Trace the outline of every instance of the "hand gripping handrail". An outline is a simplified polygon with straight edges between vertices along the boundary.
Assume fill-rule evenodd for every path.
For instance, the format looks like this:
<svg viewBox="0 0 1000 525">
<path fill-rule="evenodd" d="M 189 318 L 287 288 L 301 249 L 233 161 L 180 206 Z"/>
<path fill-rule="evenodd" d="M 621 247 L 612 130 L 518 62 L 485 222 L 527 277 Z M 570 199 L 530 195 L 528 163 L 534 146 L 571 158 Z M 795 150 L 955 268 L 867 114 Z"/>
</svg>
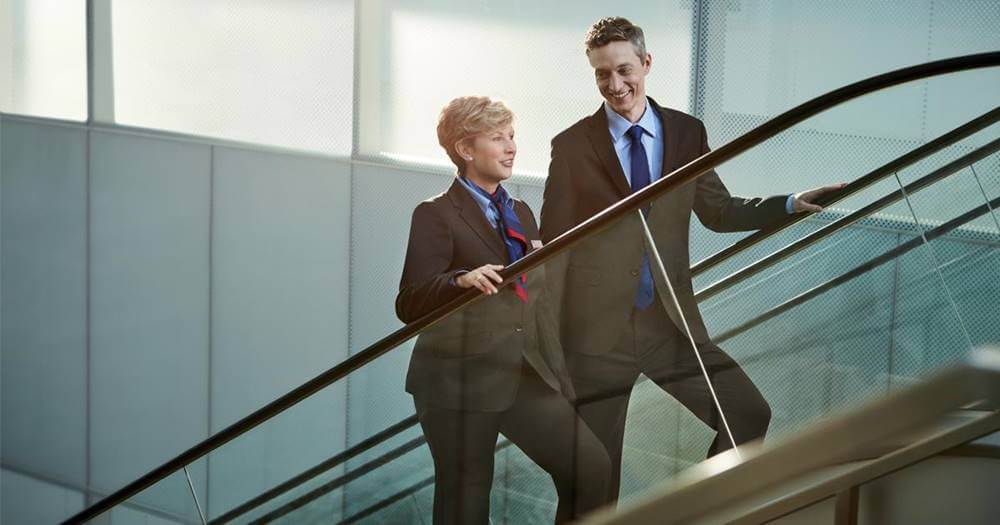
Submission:
<svg viewBox="0 0 1000 525">
<path fill-rule="evenodd" d="M 700 157 L 608 208 L 554 239 L 546 245 L 505 268 L 501 273 L 505 285 L 515 277 L 536 267 L 625 215 L 631 213 L 664 194 L 692 181 L 702 174 L 787 129 L 821 112 L 863 95 L 915 80 L 973 69 L 1000 66 L 1000 52 L 988 52 L 945 59 L 900 69 L 859 81 L 812 99 L 781 114 L 717 149 Z M 478 290 L 471 289 L 378 341 L 164 463 L 139 478 L 68 519 L 63 523 L 82 523 L 96 517 L 168 476 L 342 378 L 418 334 L 464 306 L 482 297 Z"/>
</svg>

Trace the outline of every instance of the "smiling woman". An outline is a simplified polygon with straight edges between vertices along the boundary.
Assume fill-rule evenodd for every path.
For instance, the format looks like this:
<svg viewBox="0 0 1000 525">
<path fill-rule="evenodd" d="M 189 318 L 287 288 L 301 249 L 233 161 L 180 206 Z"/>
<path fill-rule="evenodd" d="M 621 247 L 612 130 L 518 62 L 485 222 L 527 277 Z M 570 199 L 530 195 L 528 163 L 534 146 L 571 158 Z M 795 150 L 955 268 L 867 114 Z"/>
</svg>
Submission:
<svg viewBox="0 0 1000 525">
<path fill-rule="evenodd" d="M 611 465 L 603 446 L 578 417 L 570 401 L 576 397 L 565 368 L 554 318 L 548 309 L 545 269 L 540 267 L 504 286 L 498 272 L 542 244 L 532 211 L 523 202 L 509 197 L 501 183 L 511 176 L 516 149 L 513 139 L 512 114 L 503 103 L 484 97 L 463 97 L 452 100 L 441 113 L 437 129 L 439 142 L 459 170 L 448 191 L 418 204 L 414 212 L 396 307 L 397 316 L 406 323 L 417 319 L 473 287 L 489 297 L 469 306 L 423 332 L 415 342 L 405 386 L 413 396 L 417 415 L 434 461 L 434 524 L 488 523 L 497 437 L 502 433 L 552 476 L 558 494 L 557 523 L 567 522 L 600 505 L 606 498 Z"/>
<path fill-rule="evenodd" d="M 459 175 L 492 194 L 501 182 L 511 177 L 517 146 L 514 141 L 513 115 L 502 102 L 491 100 L 485 97 L 462 97 L 454 100 L 446 107 L 438 124 L 439 142 L 458 169 Z"/>
</svg>

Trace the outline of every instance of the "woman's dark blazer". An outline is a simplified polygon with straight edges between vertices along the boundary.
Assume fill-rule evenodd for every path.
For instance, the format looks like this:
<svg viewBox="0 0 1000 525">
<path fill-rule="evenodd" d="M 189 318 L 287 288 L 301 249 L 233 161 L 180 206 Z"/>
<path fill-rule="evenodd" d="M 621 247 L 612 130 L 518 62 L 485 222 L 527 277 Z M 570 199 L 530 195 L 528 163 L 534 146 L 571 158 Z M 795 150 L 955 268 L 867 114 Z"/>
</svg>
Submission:
<svg viewBox="0 0 1000 525">
<path fill-rule="evenodd" d="M 440 408 L 475 411 L 503 411 L 513 403 L 521 379 L 523 359 L 551 386 L 572 400 L 573 392 L 559 345 L 557 327 L 545 290 L 545 269 L 541 267 L 526 274 L 527 303 L 521 301 L 510 286 L 505 286 L 494 296 L 485 297 L 458 311 L 418 336 L 412 355 L 405 388 L 421 403 Z M 411 322 L 464 292 L 453 283 L 458 274 L 488 264 L 508 264 L 507 251 L 498 231 L 490 225 L 482 210 L 457 178 L 446 192 L 419 204 L 413 214 L 403 273 L 395 306 L 397 315 L 402 322 Z M 531 251 L 540 245 L 540 235 L 532 212 L 524 202 L 515 199 L 514 210 L 520 220 Z"/>
</svg>

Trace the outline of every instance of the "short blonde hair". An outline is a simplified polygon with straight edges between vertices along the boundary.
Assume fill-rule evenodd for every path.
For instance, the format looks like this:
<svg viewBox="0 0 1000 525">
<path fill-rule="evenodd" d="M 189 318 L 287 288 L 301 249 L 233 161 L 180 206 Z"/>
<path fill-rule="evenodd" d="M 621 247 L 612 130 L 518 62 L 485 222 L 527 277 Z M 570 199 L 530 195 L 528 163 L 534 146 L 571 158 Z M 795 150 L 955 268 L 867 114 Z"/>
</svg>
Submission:
<svg viewBox="0 0 1000 525">
<path fill-rule="evenodd" d="M 513 122 L 513 114 L 500 100 L 492 100 L 488 97 L 469 96 L 456 98 L 447 104 L 441 111 L 437 128 L 439 144 L 444 148 L 452 162 L 457 166 L 459 174 L 465 174 L 465 160 L 459 154 L 455 148 L 458 143 L 507 125 Z"/>
</svg>

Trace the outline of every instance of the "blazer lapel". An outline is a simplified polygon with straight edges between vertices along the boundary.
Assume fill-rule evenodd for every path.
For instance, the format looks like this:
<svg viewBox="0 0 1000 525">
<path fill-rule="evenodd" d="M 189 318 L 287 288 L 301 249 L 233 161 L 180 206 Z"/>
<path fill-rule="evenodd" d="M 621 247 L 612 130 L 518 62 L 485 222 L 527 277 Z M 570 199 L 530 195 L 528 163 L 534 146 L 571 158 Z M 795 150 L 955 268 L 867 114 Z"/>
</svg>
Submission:
<svg viewBox="0 0 1000 525">
<path fill-rule="evenodd" d="M 605 172 L 611 179 L 619 193 L 619 198 L 624 198 L 631 194 L 631 190 L 612 143 L 606 115 L 602 105 L 595 114 L 590 117 L 590 125 L 588 131 L 589 140 L 605 168 Z"/>
<path fill-rule="evenodd" d="M 534 218 L 529 210 L 526 206 L 521 205 L 515 201 L 514 210 L 519 219 L 524 232 L 525 238 L 529 245 L 525 247 L 525 255 L 537 249 L 537 245 L 532 245 L 533 242 L 540 241 L 541 237 L 539 232 L 536 227 Z"/>
<path fill-rule="evenodd" d="M 508 257 L 505 246 L 497 231 L 489 223 L 482 210 L 469 193 L 456 178 L 447 193 L 454 204 L 463 220 L 498 257 L 503 261 L 507 261 Z"/>
</svg>

